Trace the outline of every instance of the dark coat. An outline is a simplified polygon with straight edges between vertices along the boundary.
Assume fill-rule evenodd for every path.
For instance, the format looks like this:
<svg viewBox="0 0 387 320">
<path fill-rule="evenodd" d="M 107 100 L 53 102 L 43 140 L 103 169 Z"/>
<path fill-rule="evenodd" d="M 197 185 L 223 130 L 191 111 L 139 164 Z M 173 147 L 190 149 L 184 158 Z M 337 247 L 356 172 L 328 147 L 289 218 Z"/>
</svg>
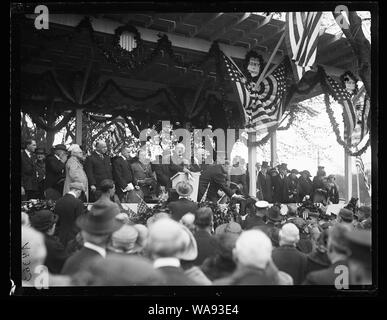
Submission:
<svg viewBox="0 0 387 320">
<path fill-rule="evenodd" d="M 180 220 L 186 213 L 190 212 L 194 214 L 198 208 L 198 204 L 188 199 L 182 198 L 181 199 L 169 203 L 168 206 L 171 212 L 171 218 L 177 221 L 181 221 Z"/>
<path fill-rule="evenodd" d="M 31 154 L 31 159 L 24 150 L 23 152 L 22 150 L 21 157 L 21 186 L 27 191 L 37 191 L 38 189 L 38 184 L 37 173 L 33 154 Z"/>
<path fill-rule="evenodd" d="M 51 154 L 46 157 L 45 161 L 46 167 L 46 176 L 45 187 L 46 189 L 51 188 L 55 189 L 56 190 L 61 194 L 63 193 L 63 189 L 65 177 L 65 163 L 58 159 L 57 158 L 54 154 Z"/>
<path fill-rule="evenodd" d="M 254 215 L 250 215 L 243 221 L 241 225 L 244 230 L 248 230 L 253 228 L 254 227 L 261 226 L 265 225 L 265 222 L 264 222 L 262 217 L 260 217 L 255 214 Z"/>
<path fill-rule="evenodd" d="M 85 171 L 89 182 L 89 186 L 95 185 L 98 188 L 104 179 L 113 179 L 112 172 L 111 160 L 109 156 L 104 155 L 103 158 L 95 152 L 94 152 L 85 160 Z"/>
<path fill-rule="evenodd" d="M 298 180 L 298 189 L 299 201 L 302 202 L 303 198 L 307 195 L 309 195 L 311 198 L 313 191 L 313 182 L 309 179 L 311 178 L 305 178 L 301 176 L 300 177 Z"/>
<path fill-rule="evenodd" d="M 172 182 L 170 179 L 173 175 L 168 164 L 152 164 L 151 167 L 154 172 L 155 172 L 157 181 L 161 187 L 162 186 L 163 186 L 167 188 L 172 188 Z"/>
<path fill-rule="evenodd" d="M 114 182 L 115 182 L 117 195 L 122 199 L 123 193 L 122 189 L 124 189 L 127 187 L 128 183 L 133 183 L 131 184 L 135 185 L 132 171 L 129 162 L 121 157 L 120 155 L 112 160 L 112 170 Z"/>
<path fill-rule="evenodd" d="M 277 248 L 273 249 L 272 256 L 274 264 L 276 265 L 278 269 L 287 273 L 292 277 L 295 285 L 298 285 L 302 283 L 305 277 L 306 273 L 307 258 L 306 255 L 297 250 L 296 247 L 284 245 Z"/>
<path fill-rule="evenodd" d="M 333 286 L 338 275 L 335 271 L 336 267 L 340 265 L 348 266 L 348 265 L 347 261 L 339 261 L 326 268 L 318 271 L 314 271 L 310 273 L 307 275 L 305 281 L 302 283 L 305 285 L 329 285 Z"/>
<path fill-rule="evenodd" d="M 216 286 L 233 285 L 276 285 L 277 283 L 275 278 L 267 275 L 264 270 L 259 269 L 250 267 L 246 267 L 242 269 L 236 269 L 233 274 L 228 277 L 222 278 L 217 280 L 212 283 Z"/>
<path fill-rule="evenodd" d="M 197 242 L 198 254 L 197 258 L 193 261 L 193 264 L 199 266 L 203 263 L 206 258 L 214 256 L 217 252 L 217 250 L 213 236 L 206 231 L 202 230 L 197 230 L 194 235 L 196 242 Z"/>
<path fill-rule="evenodd" d="M 272 177 L 273 197 L 273 202 L 286 203 L 288 202 L 287 183 L 287 177 L 282 178 L 278 175 Z"/>
<path fill-rule="evenodd" d="M 338 204 L 339 202 L 339 193 L 337 188 L 335 184 L 330 190 L 329 188 L 327 195 L 329 200 L 334 204 Z"/>
<path fill-rule="evenodd" d="M 272 191 L 273 193 L 272 186 L 271 176 L 268 174 L 264 175 L 261 171 L 258 174 L 257 183 L 257 187 L 260 191 L 259 192 L 259 196 L 260 200 L 264 200 L 270 203 L 272 202 L 273 198 Z"/>
<path fill-rule="evenodd" d="M 210 184 L 207 195 L 207 200 L 215 202 L 218 200 L 218 196 L 217 191 L 220 189 L 224 191 L 228 197 L 231 197 L 233 193 L 231 189 L 227 186 L 225 174 L 221 165 L 210 165 L 201 175 L 199 180 L 198 201 L 200 201 L 204 194 L 207 188 L 208 184 Z"/>
<path fill-rule="evenodd" d="M 235 271 L 236 266 L 235 262 L 231 259 L 226 258 L 219 255 L 215 255 L 217 256 L 206 258 L 200 268 L 207 277 L 212 281 L 216 280 L 221 278 L 228 277 Z"/>
<path fill-rule="evenodd" d="M 83 248 L 76 252 L 66 260 L 62 269 L 61 274 L 68 275 L 73 275 L 79 271 L 84 270 L 93 259 L 97 257 L 101 257 L 102 258 L 100 254 L 97 252 L 88 248 L 85 247 L 81 247 Z"/>
<path fill-rule="evenodd" d="M 58 237 L 65 247 L 70 240 L 74 239 L 79 230 L 75 223 L 78 216 L 84 212 L 84 207 L 82 201 L 76 198 L 71 194 L 66 194 L 56 202 L 55 207 L 55 214 L 58 214 L 57 233 Z"/>
<path fill-rule="evenodd" d="M 161 267 L 157 269 L 165 276 L 166 284 L 166 285 L 177 286 L 200 285 L 190 278 L 184 273 L 183 269 L 171 266 L 164 266 L 166 267 Z"/>
<path fill-rule="evenodd" d="M 288 176 L 285 181 L 286 182 L 286 186 L 285 186 L 287 194 L 287 198 L 289 203 L 295 203 L 299 202 L 298 188 L 298 179 L 296 176 L 295 178 Z"/>
<path fill-rule="evenodd" d="M 316 176 L 313 179 L 313 192 L 318 189 L 325 189 L 325 186 L 323 182 L 320 177 Z"/>
<path fill-rule="evenodd" d="M 45 265 L 47 266 L 48 270 L 51 274 L 60 274 L 65 261 L 67 260 L 68 256 L 67 252 L 66 252 L 65 248 L 58 238 L 54 236 L 45 235 L 45 243 L 47 251 L 47 257 L 46 255 Z"/>
</svg>

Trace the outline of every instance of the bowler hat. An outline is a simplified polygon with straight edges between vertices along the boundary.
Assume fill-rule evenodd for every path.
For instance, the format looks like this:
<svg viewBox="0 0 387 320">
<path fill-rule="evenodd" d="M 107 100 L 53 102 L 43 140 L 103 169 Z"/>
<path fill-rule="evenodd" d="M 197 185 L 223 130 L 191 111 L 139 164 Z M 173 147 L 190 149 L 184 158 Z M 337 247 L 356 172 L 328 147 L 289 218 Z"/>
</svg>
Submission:
<svg viewBox="0 0 387 320">
<path fill-rule="evenodd" d="M 58 216 L 51 211 L 49 210 L 39 210 L 41 211 L 36 211 L 30 218 L 30 222 L 32 227 L 41 232 L 44 232 L 51 228 L 53 224 L 57 222 L 58 218 Z"/>
<path fill-rule="evenodd" d="M 191 184 L 185 181 L 181 181 L 177 183 L 175 188 L 177 193 L 181 196 L 188 196 L 192 194 L 193 190 L 193 188 Z"/>
<path fill-rule="evenodd" d="M 276 206 L 273 206 L 267 211 L 266 216 L 267 218 L 272 221 L 281 221 L 282 219 L 282 217 L 280 212 L 280 208 Z"/>
<path fill-rule="evenodd" d="M 344 222 L 348 222 L 348 223 L 352 222 L 354 218 L 353 216 L 353 212 L 350 210 L 343 208 L 339 211 L 339 216 L 341 217 Z"/>
<path fill-rule="evenodd" d="M 44 148 L 38 148 L 35 150 L 35 154 L 45 154 L 45 152 Z"/>
<path fill-rule="evenodd" d="M 299 171 L 297 169 L 293 169 L 292 168 L 291 173 L 295 174 L 299 174 Z"/>
<path fill-rule="evenodd" d="M 111 201 L 98 200 L 93 204 L 91 208 L 87 213 L 82 215 L 77 219 L 76 223 L 79 228 L 91 234 L 102 235 L 112 233 L 120 228 L 124 224 L 115 217 L 120 213 L 118 205 Z"/>
<path fill-rule="evenodd" d="M 63 144 L 57 144 L 59 145 L 55 145 L 53 149 L 56 150 L 60 150 L 67 151 L 67 149 L 65 145 Z"/>
</svg>

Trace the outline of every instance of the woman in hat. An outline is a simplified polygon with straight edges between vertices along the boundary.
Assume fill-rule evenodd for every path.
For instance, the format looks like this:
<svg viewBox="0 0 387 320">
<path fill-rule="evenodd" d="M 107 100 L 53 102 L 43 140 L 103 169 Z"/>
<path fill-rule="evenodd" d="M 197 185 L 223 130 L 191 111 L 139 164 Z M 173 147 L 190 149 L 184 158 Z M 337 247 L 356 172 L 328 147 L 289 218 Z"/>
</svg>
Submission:
<svg viewBox="0 0 387 320">
<path fill-rule="evenodd" d="M 89 198 L 88 191 L 88 179 L 82 163 L 85 159 L 84 153 L 78 144 L 72 144 L 68 150 L 71 155 L 67 162 L 65 167 L 66 175 L 64 185 L 63 194 L 65 194 L 69 191 L 69 187 L 70 183 L 75 182 L 80 182 L 84 186 L 86 202 L 87 202 Z"/>
<path fill-rule="evenodd" d="M 327 181 L 327 189 L 328 193 L 327 194 L 328 202 L 332 203 L 333 204 L 338 204 L 339 202 L 339 194 L 337 185 L 335 182 L 335 176 L 332 174 L 328 176 Z"/>
</svg>

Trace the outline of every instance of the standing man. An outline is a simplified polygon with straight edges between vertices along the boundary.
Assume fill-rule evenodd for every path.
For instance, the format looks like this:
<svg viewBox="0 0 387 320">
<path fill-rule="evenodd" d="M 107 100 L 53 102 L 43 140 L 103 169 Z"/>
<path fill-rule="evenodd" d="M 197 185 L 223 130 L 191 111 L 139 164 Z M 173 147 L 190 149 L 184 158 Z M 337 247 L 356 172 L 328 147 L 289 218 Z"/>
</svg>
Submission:
<svg viewBox="0 0 387 320">
<path fill-rule="evenodd" d="M 44 199 L 44 188 L 46 172 L 45 167 L 45 150 L 42 148 L 37 148 L 35 152 L 36 156 L 36 167 L 38 183 L 38 187 L 39 197 L 40 199 Z"/>
<path fill-rule="evenodd" d="M 87 176 L 90 188 L 89 198 L 90 198 L 89 202 L 94 202 L 99 198 L 100 192 L 100 186 L 102 181 L 106 179 L 112 179 L 112 171 L 111 160 L 107 154 L 107 144 L 101 140 L 96 142 L 95 147 L 95 151 L 86 159 L 85 164 L 85 169 Z"/>
<path fill-rule="evenodd" d="M 62 195 L 63 191 L 65 176 L 65 164 L 67 160 L 67 150 L 65 144 L 59 144 L 53 147 L 53 153 L 47 156 L 46 161 L 46 190 L 50 188 L 50 193 L 53 195 L 49 198 L 52 198 L 55 200 L 59 199 Z"/>
<path fill-rule="evenodd" d="M 38 184 L 37 173 L 35 163 L 34 153 L 36 149 L 36 140 L 27 140 L 25 143 L 25 148 L 23 152 L 22 150 L 21 157 L 21 190 L 22 200 L 26 201 L 31 199 L 38 198 Z"/>
<path fill-rule="evenodd" d="M 298 170 L 294 169 L 292 169 L 290 174 L 287 178 L 286 184 L 286 188 L 288 201 L 290 203 L 297 203 L 299 199 L 297 185 L 298 187 L 298 181 L 297 174 L 299 173 Z"/>
<path fill-rule="evenodd" d="M 305 171 L 302 171 L 298 181 L 298 189 L 299 201 L 302 202 L 305 197 L 305 196 L 309 196 L 311 199 L 313 192 L 313 184 L 310 178 L 311 176 L 310 172 L 307 170 L 303 170 Z"/>
<path fill-rule="evenodd" d="M 113 177 L 115 182 L 116 188 L 116 192 L 118 197 L 121 202 L 128 202 L 123 200 L 129 190 L 134 190 L 134 180 L 132 171 L 128 160 L 130 156 L 130 150 L 127 146 L 123 146 L 119 154 L 112 162 Z"/>
<path fill-rule="evenodd" d="M 257 185 L 258 195 L 258 199 L 266 201 L 270 203 L 272 202 L 272 187 L 271 178 L 267 171 L 269 166 L 267 161 L 263 161 L 262 164 L 261 169 L 258 174 Z"/>
</svg>

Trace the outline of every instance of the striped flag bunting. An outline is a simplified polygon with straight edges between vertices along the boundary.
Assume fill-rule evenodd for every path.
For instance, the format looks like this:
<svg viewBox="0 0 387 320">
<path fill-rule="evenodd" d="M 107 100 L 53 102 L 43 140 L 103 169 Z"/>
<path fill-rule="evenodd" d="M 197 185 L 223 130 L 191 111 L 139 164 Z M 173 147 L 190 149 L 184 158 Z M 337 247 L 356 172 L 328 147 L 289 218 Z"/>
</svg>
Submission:
<svg viewBox="0 0 387 320">
<path fill-rule="evenodd" d="M 356 165 L 361 174 L 362 174 L 368 194 L 371 196 L 371 186 L 368 181 L 367 175 L 365 173 L 365 169 L 364 164 L 360 156 L 357 156 L 356 159 Z"/>
<path fill-rule="evenodd" d="M 290 59 L 291 59 L 295 77 L 297 82 L 298 82 L 307 71 L 311 70 L 315 62 L 317 53 L 317 47 L 319 36 L 322 12 L 289 12 L 286 14 L 285 33 L 286 37 L 285 37 Z"/>
<path fill-rule="evenodd" d="M 141 198 L 140 202 L 138 204 L 137 214 L 139 215 L 141 214 L 145 214 L 149 208 L 144 200 Z"/>
<path fill-rule="evenodd" d="M 268 128 L 277 124 L 283 113 L 283 103 L 287 88 L 286 84 L 285 67 L 283 63 L 278 66 L 273 73 L 263 79 L 261 83 L 257 87 L 255 82 L 247 82 L 246 78 L 231 59 L 222 52 L 223 61 L 229 78 L 248 119 L 248 123 L 245 129 L 249 132 L 255 132 L 259 133 L 266 132 Z"/>
</svg>

